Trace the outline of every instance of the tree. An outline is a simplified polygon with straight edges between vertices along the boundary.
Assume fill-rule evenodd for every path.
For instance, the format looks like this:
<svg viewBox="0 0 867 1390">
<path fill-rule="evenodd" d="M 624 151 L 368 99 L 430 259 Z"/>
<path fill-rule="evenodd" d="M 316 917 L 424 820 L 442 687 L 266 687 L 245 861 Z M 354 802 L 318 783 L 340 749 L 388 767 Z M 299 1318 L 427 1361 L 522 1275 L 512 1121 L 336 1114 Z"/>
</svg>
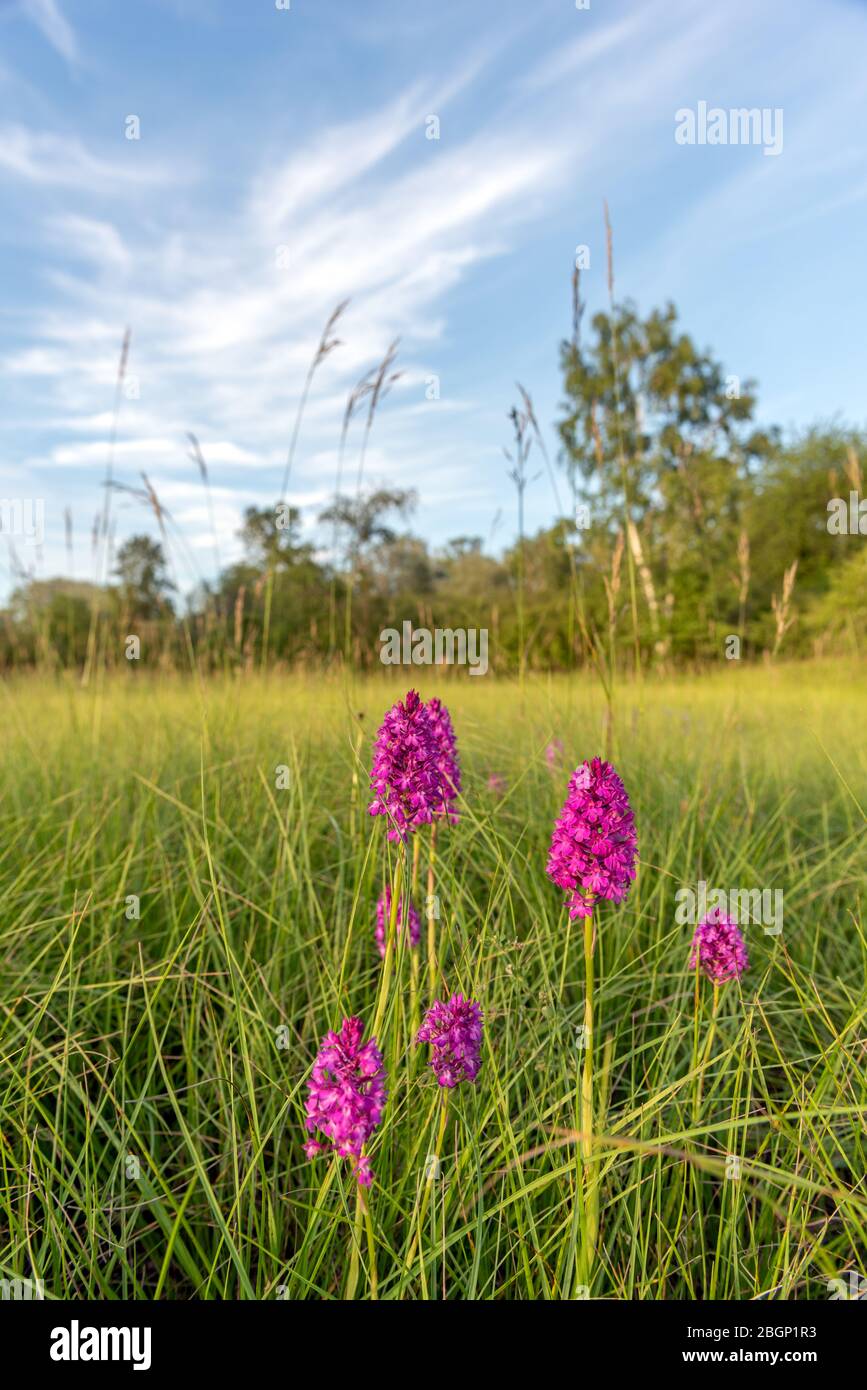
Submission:
<svg viewBox="0 0 867 1390">
<path fill-rule="evenodd" d="M 646 612 L 643 626 L 646 637 L 661 643 L 664 622 L 688 644 L 709 640 L 715 622 L 724 620 L 731 602 L 729 568 L 737 547 L 743 503 L 754 473 L 774 447 L 774 437 L 751 426 L 756 400 L 753 382 L 729 375 L 710 352 L 699 350 L 690 336 L 680 331 L 673 304 L 642 318 L 629 302 L 593 317 L 594 339 L 586 350 L 577 338 L 562 345 L 561 356 L 566 398 L 560 423 L 561 461 L 568 471 L 575 499 L 584 499 L 594 523 L 611 533 L 623 528 L 634 592 L 643 594 Z M 681 633 L 678 594 L 690 593 L 688 631 Z"/>
<path fill-rule="evenodd" d="M 408 516 L 416 506 L 417 494 L 412 490 L 378 488 L 359 495 L 354 499 L 340 495 L 320 515 L 320 521 L 332 524 L 336 548 L 341 530 L 347 535 L 347 568 L 344 613 L 344 658 L 349 661 L 353 632 L 353 601 L 356 590 L 360 599 L 359 609 L 362 631 L 369 632 L 372 620 L 372 594 L 376 586 L 372 551 L 394 544 L 398 534 L 384 519 L 394 511 L 400 516 Z M 382 556 L 380 552 L 378 565 L 382 570 Z M 337 565 L 336 553 L 332 564 Z M 332 631 L 336 631 L 332 617 Z"/>
<path fill-rule="evenodd" d="M 243 523 L 239 534 L 249 561 L 256 569 L 278 569 L 309 559 L 313 552 L 313 547 L 308 544 L 302 544 L 300 538 L 300 510 L 284 503 L 272 508 L 261 508 L 249 507 L 245 510 Z"/>
<path fill-rule="evenodd" d="M 354 499 L 343 495 L 337 497 L 333 503 L 320 514 L 320 522 L 331 523 L 348 537 L 347 549 L 351 558 L 356 562 L 374 544 L 387 544 L 394 540 L 397 533 L 384 520 L 389 514 L 395 512 L 402 517 L 408 517 L 415 508 L 418 494 L 413 490 L 379 488 L 368 492 Z"/>
<path fill-rule="evenodd" d="M 142 620 L 154 619 L 172 611 L 170 594 L 175 588 L 168 574 L 162 545 L 146 535 L 133 535 L 118 550 L 115 568 L 122 603 L 132 617 Z"/>
</svg>

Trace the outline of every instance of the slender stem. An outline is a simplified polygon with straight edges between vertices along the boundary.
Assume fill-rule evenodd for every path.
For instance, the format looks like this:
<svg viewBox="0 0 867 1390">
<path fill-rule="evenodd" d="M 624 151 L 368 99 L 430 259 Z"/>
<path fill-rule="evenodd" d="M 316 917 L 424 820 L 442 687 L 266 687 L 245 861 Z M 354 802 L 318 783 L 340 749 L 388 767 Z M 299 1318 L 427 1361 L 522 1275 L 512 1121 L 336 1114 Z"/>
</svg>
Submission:
<svg viewBox="0 0 867 1390">
<path fill-rule="evenodd" d="M 523 483 L 518 483 L 518 490 L 519 534 L 518 557 L 518 631 L 519 653 L 519 681 L 522 692 L 525 672 L 524 606 L 524 490 Z"/>
<path fill-rule="evenodd" d="M 592 1171 L 594 1112 L 593 1104 L 594 992 L 593 940 L 594 932 L 592 914 L 584 919 L 583 930 L 585 977 L 585 992 L 584 1030 L 585 1052 L 581 1091 L 581 1152 L 584 1195 L 584 1233 L 581 1282 L 589 1286 L 594 1262 L 598 1225 L 598 1190 L 596 1178 Z"/>
<path fill-rule="evenodd" d="M 355 850 L 358 825 L 359 784 L 358 770 L 360 763 L 360 756 L 364 735 L 363 730 L 360 726 L 356 735 L 351 784 L 350 813 L 350 843 Z"/>
<path fill-rule="evenodd" d="M 694 1069 L 698 1069 L 699 1057 L 700 1002 L 700 962 L 697 954 L 694 976 L 694 1017 L 692 1063 Z M 694 1103 L 694 1117 L 697 1109 L 698 1104 Z"/>
<path fill-rule="evenodd" d="M 347 586 L 345 613 L 345 659 L 348 666 L 350 660 L 351 644 L 352 610 L 353 591 L 356 580 L 361 538 L 359 533 L 353 544 L 351 554 L 351 563 Z M 362 479 L 367 448 L 373 421 L 373 415 L 371 410 L 367 416 L 359 460 L 356 494 L 356 504 L 360 503 Z"/>
<path fill-rule="evenodd" d="M 410 1022 L 411 1038 L 415 1039 L 420 1023 L 419 992 L 419 951 L 412 948 L 410 939 Z M 412 879 L 410 898 L 410 909 L 417 899 L 421 842 L 420 836 L 414 836 L 413 852 Z M 411 1049 L 409 1062 L 410 1078 L 414 1074 L 416 1067 L 416 1049 Z"/>
<path fill-rule="evenodd" d="M 267 658 L 270 636 L 270 627 L 274 579 L 274 568 L 273 559 L 270 559 L 266 583 L 263 625 L 262 647 L 260 657 L 260 669 L 264 672 L 267 668 Z"/>
<path fill-rule="evenodd" d="M 396 1113 L 401 1107 L 400 1090 L 410 1084 L 410 1070 L 401 1066 L 401 1060 L 407 1051 L 404 979 L 403 974 L 407 956 L 413 955 L 409 942 L 409 884 L 408 879 L 399 904 L 397 926 L 394 935 L 394 948 L 392 990 L 394 1007 L 389 1016 L 388 1030 L 391 1042 L 390 1056 L 391 1102 Z"/>
<path fill-rule="evenodd" d="M 419 1244 L 420 1234 L 426 1214 L 434 1182 L 438 1180 L 440 1159 L 449 1113 L 449 1089 L 442 1087 L 439 1124 L 433 1152 L 427 1156 L 426 1164 L 425 1185 L 415 1230 L 406 1263 L 410 1270 Z"/>
<path fill-rule="evenodd" d="M 398 905 L 402 886 L 403 868 L 402 848 L 397 857 L 391 891 L 391 900 L 384 962 L 380 980 L 377 1004 L 371 1036 L 377 1039 L 381 1051 L 382 1041 L 379 1035 L 384 1018 L 392 972 L 395 947 Z"/>
<path fill-rule="evenodd" d="M 412 876 L 411 891 L 414 898 L 417 892 L 419 871 L 419 866 L 421 843 L 420 837 L 417 834 L 414 838 L 413 849 L 413 857 Z"/>
<path fill-rule="evenodd" d="M 412 950 L 410 960 L 410 1022 L 411 1036 L 414 1040 L 420 1026 L 419 987 L 419 965 L 418 954 L 417 950 Z M 415 1070 L 415 1050 L 410 1055 L 410 1070 L 412 1074 Z"/>
<path fill-rule="evenodd" d="M 301 423 L 313 378 L 319 358 L 317 353 L 310 365 L 296 412 L 294 427 L 281 487 L 279 501 L 287 506 L 286 496 L 291 468 L 297 444 Z M 275 555 L 270 556 L 267 578 L 261 661 L 261 670 L 266 670 L 267 663 L 275 569 Z"/>
<path fill-rule="evenodd" d="M 714 982 L 711 1018 L 707 1039 L 702 1054 L 698 1078 L 694 1114 L 695 1122 L 699 1119 L 703 1095 L 704 1073 L 710 1061 L 713 1042 L 715 1036 L 719 999 L 719 985 Z"/>
<path fill-rule="evenodd" d="M 429 993 L 429 1002 L 433 1002 L 436 996 L 438 980 L 438 966 L 436 954 L 436 919 L 434 913 L 434 899 L 437 826 L 435 821 L 431 826 L 430 856 L 428 865 L 426 910 L 427 916 L 427 950 Z"/>
<path fill-rule="evenodd" d="M 370 1297 L 372 1301 L 378 1301 L 378 1282 L 375 1247 L 372 1220 L 370 1209 L 368 1202 L 362 1199 L 367 1237 L 368 1255 L 370 1270 Z"/>
<path fill-rule="evenodd" d="M 629 525 L 631 514 L 631 500 L 623 438 L 622 423 L 621 379 L 616 312 L 614 297 L 614 280 L 611 227 L 607 202 L 603 205 L 605 214 L 611 345 L 617 447 L 623 491 L 623 511 L 625 527 L 624 540 L 626 544 L 633 628 L 636 680 L 641 681 L 641 663 L 635 568 L 635 564 L 629 539 Z"/>
<path fill-rule="evenodd" d="M 345 1294 L 345 1301 L 353 1301 L 358 1286 L 361 1232 L 363 1223 L 363 1200 L 361 1186 L 358 1183 L 356 1194 L 356 1206 L 351 1245 L 350 1263 Z"/>
</svg>

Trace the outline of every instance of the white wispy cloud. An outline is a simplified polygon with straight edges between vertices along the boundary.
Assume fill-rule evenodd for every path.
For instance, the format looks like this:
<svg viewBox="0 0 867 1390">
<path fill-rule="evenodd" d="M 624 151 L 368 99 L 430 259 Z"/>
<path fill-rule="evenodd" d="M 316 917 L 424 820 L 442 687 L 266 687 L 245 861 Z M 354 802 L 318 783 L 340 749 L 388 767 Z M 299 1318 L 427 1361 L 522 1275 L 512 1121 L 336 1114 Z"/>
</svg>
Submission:
<svg viewBox="0 0 867 1390">
<path fill-rule="evenodd" d="M 525 215 L 523 200 L 554 186 L 563 168 L 562 151 L 482 132 L 451 151 L 432 151 L 424 141 L 424 104 L 415 123 L 416 157 L 398 170 L 360 187 L 354 159 L 334 163 L 325 179 L 317 171 L 316 149 L 294 159 L 290 181 L 306 192 L 287 229 L 285 169 L 276 174 L 270 200 L 266 176 L 257 172 L 239 207 L 202 228 L 194 212 L 181 230 L 142 229 L 72 211 L 43 225 L 48 244 L 67 248 L 63 269 L 45 271 L 71 305 L 66 312 L 56 306 L 37 320 L 37 342 L 6 356 L 4 365 L 10 373 L 58 378 L 66 403 L 78 396 L 84 413 L 98 412 L 111 388 L 121 322 L 133 324 L 133 348 L 129 366 L 150 415 L 180 421 L 186 413 L 260 444 L 287 436 L 297 385 L 326 315 L 340 297 L 353 297 L 345 324 L 346 345 L 323 368 L 307 419 L 314 429 L 321 414 L 335 430 L 348 384 L 370 366 L 391 339 L 403 334 L 408 352 L 438 340 L 444 319 L 433 309 L 476 263 L 500 252 Z M 366 127 L 383 129 L 375 148 L 384 152 L 396 109 L 393 103 Z M 62 446 L 45 460 L 64 466 L 85 462 L 85 456 Z M 280 237 L 290 235 L 288 263 L 283 266 Z M 89 273 L 68 264 L 70 258 L 89 263 Z M 418 383 L 424 374 L 417 368 L 410 379 Z M 123 426 L 131 410 L 124 404 Z"/>
<path fill-rule="evenodd" d="M 176 497 L 176 522 L 201 538 L 200 498 L 173 493 L 189 463 L 183 434 L 192 427 L 200 438 L 214 487 L 243 476 L 247 499 L 271 496 L 282 471 L 301 380 L 325 318 L 340 298 L 353 300 L 340 329 L 344 343 L 319 372 L 290 489 L 291 502 L 318 511 L 333 491 L 336 467 L 334 446 L 348 389 L 399 336 L 404 375 L 392 393 L 366 460 L 366 477 L 409 487 L 423 479 L 425 515 L 448 514 L 460 496 L 496 507 L 502 482 L 490 463 L 498 451 L 472 446 L 487 475 L 468 483 L 466 428 L 478 414 L 453 382 L 449 407 L 439 411 L 424 400 L 423 386 L 447 329 L 449 295 L 481 264 L 518 246 L 532 223 L 560 202 L 571 178 L 602 158 L 606 125 L 627 118 L 622 97 L 608 91 L 604 64 L 590 62 L 582 96 L 596 98 L 593 123 L 578 142 L 568 122 L 553 126 L 550 112 L 567 102 L 575 66 L 587 60 L 586 51 L 537 76 L 546 91 L 512 95 L 507 116 L 494 104 L 471 126 L 451 121 L 450 101 L 484 76 L 484 62 L 469 60 L 444 84 L 413 82 L 378 109 L 323 130 L 282 162 L 260 146 L 260 160 L 228 204 L 207 207 L 173 196 L 169 216 L 156 204 L 143 219 L 129 217 L 115 190 L 137 186 L 139 156 L 107 159 L 76 141 L 15 129 L 6 154 L 6 169 L 35 183 L 51 181 L 105 195 L 91 207 L 79 208 L 70 192 L 67 210 L 42 222 L 47 253 L 67 252 L 43 272 L 55 295 L 51 310 L 34 318 L 32 341 L 6 355 L 5 368 L 15 376 L 41 380 L 59 421 L 100 420 L 100 429 L 73 429 L 28 466 L 77 481 L 89 475 L 96 494 L 103 474 L 121 324 L 130 322 L 134 336 L 128 371 L 135 380 L 137 399 L 122 400 L 115 475 L 134 480 L 145 469 L 162 497 Z M 217 517 L 221 548 L 231 555 L 243 506 L 225 495 Z M 590 46 L 599 60 L 628 41 L 632 23 Z M 425 118 L 436 111 L 444 126 L 440 142 L 425 139 Z M 645 69 L 645 83 L 662 80 L 666 69 L 660 52 Z M 344 473 L 344 486 L 355 486 L 355 454 Z"/>
<path fill-rule="evenodd" d="M 91 262 L 97 269 L 104 272 L 127 271 L 130 267 L 132 258 L 116 226 L 109 221 L 69 213 L 50 218 L 46 224 L 47 233 L 67 254 L 75 259 Z"/>
<path fill-rule="evenodd" d="M 49 43 L 68 63 L 74 64 L 79 58 L 78 43 L 73 29 L 61 10 L 56 0 L 22 0 L 23 9 L 28 18 L 35 24 Z"/>
<path fill-rule="evenodd" d="M 189 472 L 189 463 L 179 436 L 169 437 L 150 436 L 139 439 L 121 439 L 115 444 L 114 457 L 118 463 L 128 462 L 130 466 L 141 467 L 155 464 L 182 467 Z M 59 467 L 87 467 L 96 466 L 104 468 L 108 451 L 104 438 L 75 444 L 61 445 L 52 448 L 49 455 L 50 463 Z M 210 440 L 207 448 L 208 462 L 214 464 L 227 464 L 233 467 L 261 466 L 263 460 L 249 451 L 240 448 L 230 441 Z"/>
<path fill-rule="evenodd" d="M 526 91 L 536 91 L 547 88 L 568 78 L 573 79 L 601 60 L 611 61 L 613 55 L 643 34 L 657 32 L 660 21 L 658 12 L 648 8 L 635 11 L 621 20 L 590 32 L 582 31 L 579 20 L 579 31 L 573 40 L 534 65 L 519 81 L 519 86 Z"/>
<path fill-rule="evenodd" d="M 95 155 L 81 139 L 48 131 L 35 131 L 18 122 L 8 122 L 0 126 L 0 172 L 39 186 L 67 189 L 72 193 L 96 194 L 111 197 L 125 191 L 163 184 L 178 176 L 144 159 L 131 156 L 128 149 L 124 158 L 108 159 Z M 126 146 L 136 149 L 138 141 L 125 141 Z"/>
<path fill-rule="evenodd" d="M 317 372 L 291 485 L 291 500 L 314 510 L 331 494 L 336 468 L 335 446 L 347 391 L 399 336 L 401 377 L 385 406 L 367 460 L 367 476 L 421 487 L 426 517 L 450 519 L 461 496 L 489 513 L 502 503 L 502 461 L 492 441 L 504 415 L 480 389 L 452 380 L 441 403 L 424 400 L 424 384 L 453 348 L 455 294 L 485 267 L 526 250 L 534 229 L 559 226 L 566 279 L 571 246 L 599 207 L 602 191 L 629 194 L 631 173 L 647 178 L 673 157 L 672 114 L 721 63 L 733 16 L 676 0 L 663 11 L 640 4 L 615 21 L 576 14 L 573 37 L 525 64 L 513 60 L 504 78 L 490 53 L 463 58 L 439 81 L 428 72 L 409 74 L 403 88 L 364 110 L 334 102 L 335 118 L 286 155 L 286 131 L 251 130 L 229 169 L 216 146 L 193 186 L 182 139 L 172 158 L 153 159 L 145 142 L 87 143 L 76 134 L 28 127 L 19 117 L 0 128 L 0 178 L 16 190 L 20 215 L 39 254 L 35 276 L 45 295 L 29 309 L 0 363 L 16 388 L 17 421 L 29 382 L 39 448 L 1 424 L 10 457 L 66 495 L 98 502 L 106 456 L 119 345 L 125 323 L 133 329 L 128 373 L 137 393 L 122 399 L 115 462 L 118 476 L 135 482 L 142 468 L 175 503 L 178 524 L 190 526 L 191 544 L 207 552 L 200 507 L 184 433 L 196 430 L 219 498 L 217 525 L 227 555 L 246 500 L 274 500 L 305 372 L 324 320 L 340 299 L 352 298 L 339 330 L 344 343 Z M 690 214 L 672 218 L 670 239 L 634 259 L 630 284 L 645 297 L 693 244 L 706 245 L 728 225 L 746 235 L 751 209 L 772 216 L 774 192 L 766 169 L 783 161 L 758 160 L 765 167 L 709 188 Z M 425 139 L 425 120 L 435 112 L 442 122 L 441 140 Z M 505 313 L 487 336 L 495 352 Z M 44 21 L 57 7 L 48 0 L 39 11 Z M 505 26 L 495 44 L 516 42 Z M 355 452 L 344 477 L 354 485 Z M 511 373 L 495 390 L 512 391 Z M 509 326 L 520 344 L 523 324 Z"/>
</svg>

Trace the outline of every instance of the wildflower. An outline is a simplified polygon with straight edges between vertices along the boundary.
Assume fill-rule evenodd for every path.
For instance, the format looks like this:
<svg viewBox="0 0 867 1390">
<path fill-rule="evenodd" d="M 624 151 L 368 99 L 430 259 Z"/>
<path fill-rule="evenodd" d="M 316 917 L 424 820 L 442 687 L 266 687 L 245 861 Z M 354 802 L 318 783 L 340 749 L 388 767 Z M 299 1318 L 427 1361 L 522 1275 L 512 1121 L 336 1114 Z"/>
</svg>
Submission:
<svg viewBox="0 0 867 1390">
<path fill-rule="evenodd" d="M 431 1066 L 441 1087 L 453 1088 L 465 1080 L 474 1083 L 481 1065 L 480 1050 L 482 1037 L 483 1019 L 481 1008 L 477 1002 L 464 999 L 462 995 L 454 994 L 447 1004 L 437 1000 L 429 1007 L 416 1039 L 417 1043 L 427 1042 L 432 1046 Z"/>
<path fill-rule="evenodd" d="M 692 970 L 698 965 L 715 985 L 740 976 L 748 967 L 748 958 L 744 940 L 737 923 L 718 908 L 713 908 L 697 926 L 694 934 L 689 965 Z"/>
<path fill-rule="evenodd" d="M 461 777 L 456 738 L 448 709 L 438 698 L 431 698 L 426 707 L 429 721 L 437 750 L 437 763 L 446 788 L 446 801 L 440 812 L 453 823 L 457 823 L 458 815 L 455 803 L 461 788 Z"/>
<path fill-rule="evenodd" d="M 387 885 L 385 891 L 379 898 L 377 904 L 375 937 L 380 956 L 384 958 L 386 953 L 386 935 L 389 924 L 392 897 L 390 885 Z M 421 925 L 415 905 L 409 903 L 410 944 L 413 948 L 419 945 L 421 933 Z M 397 933 L 400 934 L 406 914 L 404 899 L 401 897 L 398 903 L 397 926 Z"/>
<path fill-rule="evenodd" d="M 313 1137 L 304 1144 L 308 1159 L 331 1148 L 340 1155 L 355 1158 L 355 1174 L 360 1185 L 369 1186 L 373 1177 L 369 1159 L 361 1152 L 381 1120 L 387 1096 L 383 1060 L 374 1038 L 362 1044 L 364 1025 L 358 1017 L 344 1018 L 340 1032 L 329 1031 L 323 1039 L 309 1080 L 306 1107 L 306 1127 L 311 1136 L 319 1132 L 329 1140 L 329 1145 Z"/>
<path fill-rule="evenodd" d="M 386 714 L 375 740 L 370 782 L 374 797 L 368 808 L 371 815 L 386 815 L 389 822 L 388 839 L 403 840 L 407 834 L 441 814 L 447 805 L 449 792 L 439 765 L 440 752 L 427 708 L 415 690 L 410 690 L 404 701 L 398 701 Z"/>
<path fill-rule="evenodd" d="M 487 789 L 492 793 L 501 797 L 505 795 L 508 788 L 507 780 L 498 773 L 491 773 L 487 780 Z"/>
<path fill-rule="evenodd" d="M 572 775 L 566 800 L 553 832 L 547 867 L 548 876 L 569 894 L 568 906 L 570 917 L 589 917 L 599 898 L 619 902 L 627 896 L 638 853 L 633 813 L 623 783 L 610 764 L 598 758 L 582 763 Z"/>
</svg>

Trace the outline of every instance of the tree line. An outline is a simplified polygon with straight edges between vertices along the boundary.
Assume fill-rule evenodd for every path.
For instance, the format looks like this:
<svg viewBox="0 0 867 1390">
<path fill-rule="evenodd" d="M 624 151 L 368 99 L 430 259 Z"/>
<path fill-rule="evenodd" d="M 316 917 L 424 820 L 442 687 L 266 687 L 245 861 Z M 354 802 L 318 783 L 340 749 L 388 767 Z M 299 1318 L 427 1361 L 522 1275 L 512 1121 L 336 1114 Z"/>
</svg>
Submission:
<svg viewBox="0 0 867 1390">
<path fill-rule="evenodd" d="M 757 425 L 756 383 L 730 374 L 682 328 L 672 304 L 642 317 L 633 303 L 614 304 L 593 317 L 586 340 L 576 271 L 571 337 L 560 345 L 562 400 L 556 423 L 557 449 L 551 458 L 529 394 L 520 387 L 507 419 L 504 475 L 514 490 L 515 541 L 498 554 L 487 553 L 480 537 L 465 534 L 433 547 L 412 528 L 419 498 L 410 490 L 377 486 L 341 488 L 317 516 L 319 544 L 304 538 L 299 510 L 284 503 L 246 510 L 241 531 L 242 558 L 183 596 L 175 574 L 175 538 L 150 482 L 135 490 L 157 519 L 160 539 L 136 534 L 119 546 L 105 583 L 22 577 L 1 616 L 0 661 L 5 669 L 29 665 L 91 669 L 124 662 L 132 634 L 149 662 L 214 670 L 349 663 L 363 669 L 378 665 L 381 631 L 409 621 L 424 628 L 487 629 L 491 668 L 502 673 L 574 668 L 593 662 L 602 670 L 699 666 L 729 658 L 758 659 L 863 651 L 867 623 L 867 501 L 862 502 L 863 431 L 834 422 L 818 424 L 793 438 Z M 350 395 L 341 435 L 342 452 L 351 415 L 366 403 L 365 448 L 376 410 L 397 374 L 393 349 Z M 524 528 L 527 486 L 549 487 L 557 517 L 531 535 Z M 292 456 L 314 370 L 335 346 L 337 307 L 311 363 L 293 438 Z M 193 456 L 208 486 L 207 466 L 193 436 Z"/>
</svg>

